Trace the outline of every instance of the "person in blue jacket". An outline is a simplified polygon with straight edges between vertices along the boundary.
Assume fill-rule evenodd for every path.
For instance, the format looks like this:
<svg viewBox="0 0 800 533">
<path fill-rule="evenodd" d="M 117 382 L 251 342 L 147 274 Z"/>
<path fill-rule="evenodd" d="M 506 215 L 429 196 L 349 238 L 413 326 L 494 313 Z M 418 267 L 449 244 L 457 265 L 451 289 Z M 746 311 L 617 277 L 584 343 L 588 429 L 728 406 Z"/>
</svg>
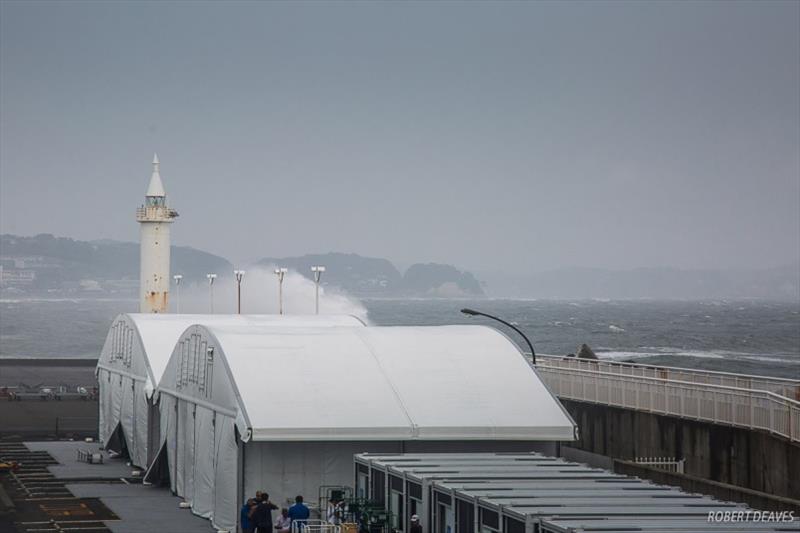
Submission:
<svg viewBox="0 0 800 533">
<path fill-rule="evenodd" d="M 288 515 L 290 519 L 294 522 L 296 520 L 306 520 L 310 517 L 310 512 L 308 508 L 304 503 L 303 496 L 298 494 L 295 499 L 295 504 L 290 507 L 288 511 Z M 297 527 L 300 529 L 302 528 L 302 522 L 300 522 Z"/>
<path fill-rule="evenodd" d="M 253 526 L 251 523 L 249 515 L 251 511 L 255 505 L 255 500 L 251 498 L 241 507 L 240 513 L 240 519 L 242 531 L 244 533 L 253 533 Z"/>
</svg>

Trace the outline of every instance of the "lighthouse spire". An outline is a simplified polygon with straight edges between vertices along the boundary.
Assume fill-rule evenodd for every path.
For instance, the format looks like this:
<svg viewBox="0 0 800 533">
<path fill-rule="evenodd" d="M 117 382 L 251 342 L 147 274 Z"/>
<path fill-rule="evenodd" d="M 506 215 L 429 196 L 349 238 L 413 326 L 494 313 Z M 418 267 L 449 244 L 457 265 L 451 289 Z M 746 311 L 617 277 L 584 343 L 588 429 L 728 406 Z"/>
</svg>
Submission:
<svg viewBox="0 0 800 533">
<path fill-rule="evenodd" d="M 152 174 L 146 194 L 147 197 L 166 197 L 164 186 L 160 176 L 160 165 L 157 153 L 154 153 Z"/>
</svg>

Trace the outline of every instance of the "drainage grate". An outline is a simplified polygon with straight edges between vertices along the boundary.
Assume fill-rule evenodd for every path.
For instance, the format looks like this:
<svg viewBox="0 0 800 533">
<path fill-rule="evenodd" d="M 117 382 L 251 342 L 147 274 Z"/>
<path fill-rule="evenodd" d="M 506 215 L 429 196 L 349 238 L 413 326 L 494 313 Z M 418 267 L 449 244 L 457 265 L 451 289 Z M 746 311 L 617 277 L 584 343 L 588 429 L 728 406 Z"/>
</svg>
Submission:
<svg viewBox="0 0 800 533">
<path fill-rule="evenodd" d="M 111 533 L 111 530 L 107 528 L 103 522 L 86 520 L 84 521 L 51 520 L 49 521 L 31 522 L 17 523 L 18 533 L 47 533 L 51 532 L 62 533 L 68 532 L 99 533 Z"/>
</svg>

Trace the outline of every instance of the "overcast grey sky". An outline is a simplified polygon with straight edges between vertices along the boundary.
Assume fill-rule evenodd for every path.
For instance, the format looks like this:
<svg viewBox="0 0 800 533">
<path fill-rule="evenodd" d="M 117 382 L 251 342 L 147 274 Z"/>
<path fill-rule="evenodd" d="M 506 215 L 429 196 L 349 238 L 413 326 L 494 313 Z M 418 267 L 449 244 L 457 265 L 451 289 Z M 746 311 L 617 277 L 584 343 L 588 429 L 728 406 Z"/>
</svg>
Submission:
<svg viewBox="0 0 800 533">
<path fill-rule="evenodd" d="M 800 2 L 623 3 L 438 3 L 76 2 L 14 2 L 0 1 L 0 231 L 20 234 L 51 233 L 83 239 L 138 239 L 134 210 L 144 198 L 153 150 L 158 151 L 169 202 L 181 213 L 173 229 L 173 242 L 211 251 L 235 260 L 333 250 L 385 257 L 399 262 L 438 261 L 478 270 L 538 270 L 580 264 L 602 267 L 671 266 L 690 268 L 781 265 L 800 260 Z"/>
</svg>

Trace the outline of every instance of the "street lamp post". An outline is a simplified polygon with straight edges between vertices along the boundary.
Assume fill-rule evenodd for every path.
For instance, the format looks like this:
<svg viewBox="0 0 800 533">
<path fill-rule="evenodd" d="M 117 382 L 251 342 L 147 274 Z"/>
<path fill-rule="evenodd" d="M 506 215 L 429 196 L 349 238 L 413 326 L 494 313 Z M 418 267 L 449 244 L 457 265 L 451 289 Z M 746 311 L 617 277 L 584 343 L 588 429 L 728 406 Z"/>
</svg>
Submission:
<svg viewBox="0 0 800 533">
<path fill-rule="evenodd" d="M 173 276 L 176 286 L 176 314 L 180 314 L 180 287 L 183 276 L 179 274 Z"/>
<path fill-rule="evenodd" d="M 315 314 L 319 314 L 319 290 L 320 280 L 322 273 L 326 271 L 325 266 L 318 265 L 310 267 L 312 272 L 313 272 L 315 281 Z"/>
<path fill-rule="evenodd" d="M 465 308 L 460 311 L 464 314 L 471 316 L 481 316 L 495 320 L 507 326 L 517 332 L 527 343 L 530 349 L 532 357 L 532 363 L 536 365 L 536 358 L 534 349 L 532 343 L 528 338 L 521 330 L 510 323 L 497 317 L 481 312 L 466 308 Z"/>
<path fill-rule="evenodd" d="M 278 295 L 279 303 L 279 314 L 283 314 L 282 286 L 285 275 L 289 270 L 286 268 L 276 268 L 274 271 L 278 279 L 279 291 Z"/>
<path fill-rule="evenodd" d="M 241 315 L 241 284 L 246 271 L 242 270 L 234 270 L 234 273 L 237 284 L 237 313 Z"/>
<path fill-rule="evenodd" d="M 210 292 L 210 313 L 213 314 L 214 312 L 214 297 L 213 288 L 214 282 L 217 277 L 217 274 L 211 274 L 211 273 L 206 276 L 208 280 Z"/>
</svg>

